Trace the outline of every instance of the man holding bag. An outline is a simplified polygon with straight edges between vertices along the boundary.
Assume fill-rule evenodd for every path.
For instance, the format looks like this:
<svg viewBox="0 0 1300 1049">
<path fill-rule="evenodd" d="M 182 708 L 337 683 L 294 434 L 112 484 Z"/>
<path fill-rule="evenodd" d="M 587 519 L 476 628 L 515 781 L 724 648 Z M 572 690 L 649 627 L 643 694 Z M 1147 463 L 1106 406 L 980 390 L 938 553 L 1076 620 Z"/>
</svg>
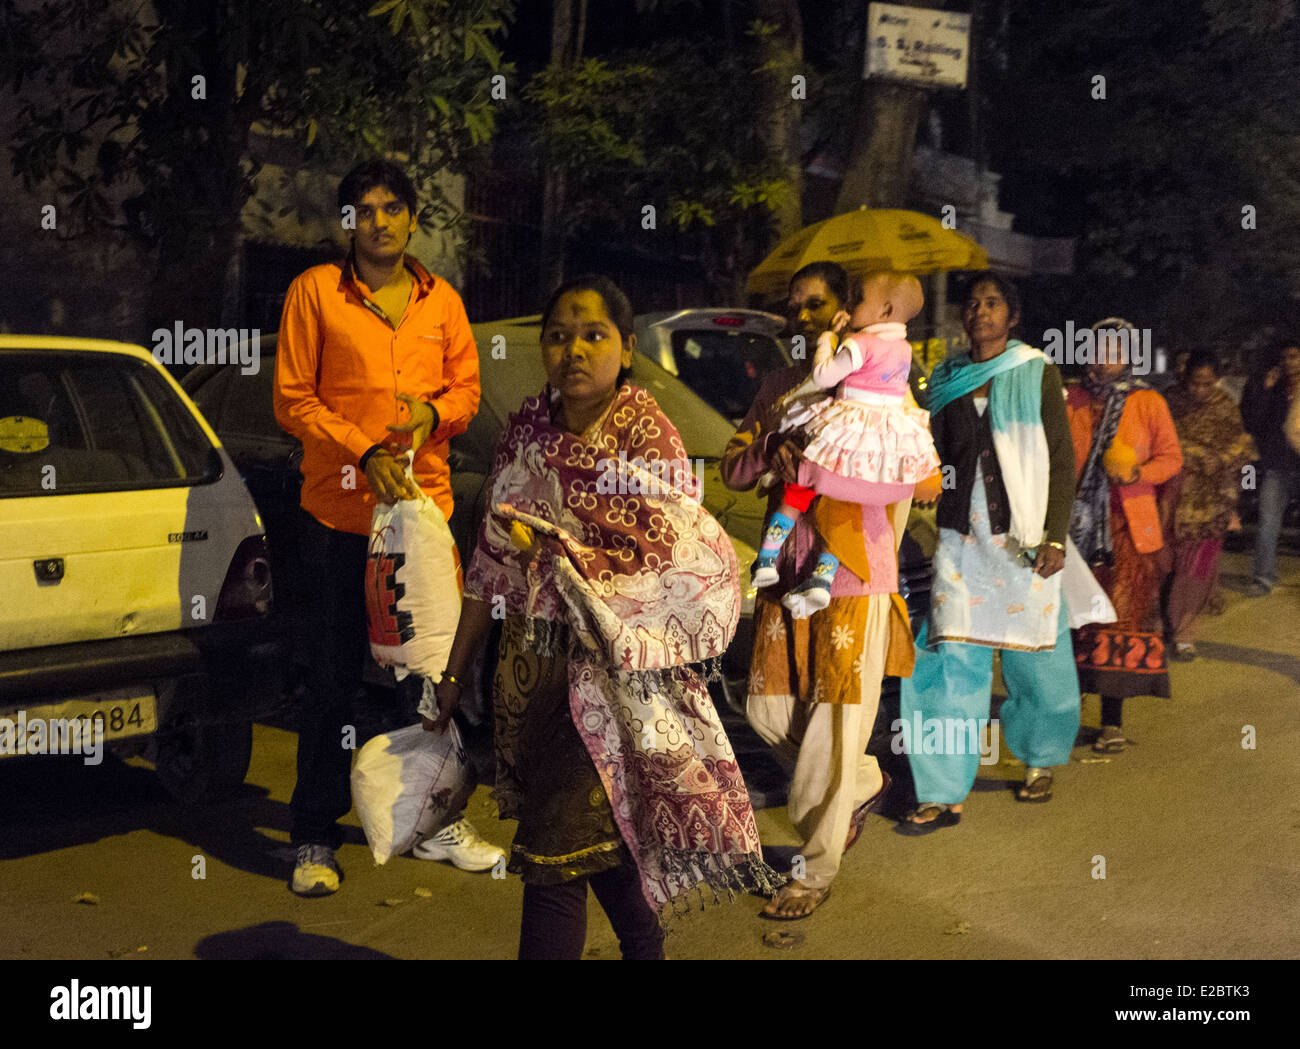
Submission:
<svg viewBox="0 0 1300 1049">
<path fill-rule="evenodd" d="M 343 838 L 337 821 L 349 811 L 351 751 L 345 747 L 345 727 L 353 723 L 352 700 L 361 684 L 367 641 L 364 576 L 374 504 L 429 495 L 448 519 L 454 509 L 447 460 L 449 438 L 463 432 L 477 410 L 480 396 L 477 353 L 461 298 L 447 282 L 431 274 L 405 250 L 417 226 L 416 190 L 404 171 L 390 162 L 375 160 L 356 166 L 341 182 L 337 197 L 344 228 L 354 232 L 345 262 L 315 266 L 296 278 L 287 293 L 277 344 L 274 398 L 276 421 L 304 444 L 298 552 L 304 569 L 297 615 L 303 616 L 310 702 L 299 714 L 297 782 L 291 802 L 291 841 L 298 850 L 291 887 L 299 895 L 318 896 L 337 892 L 340 874 L 334 855 Z M 485 870 L 497 863 L 502 851 L 480 840 L 465 819 L 457 819 L 416 850 L 422 858 L 448 859 L 463 869 Z M 399 434 L 410 434 L 411 482 L 407 455 L 393 452 Z"/>
</svg>

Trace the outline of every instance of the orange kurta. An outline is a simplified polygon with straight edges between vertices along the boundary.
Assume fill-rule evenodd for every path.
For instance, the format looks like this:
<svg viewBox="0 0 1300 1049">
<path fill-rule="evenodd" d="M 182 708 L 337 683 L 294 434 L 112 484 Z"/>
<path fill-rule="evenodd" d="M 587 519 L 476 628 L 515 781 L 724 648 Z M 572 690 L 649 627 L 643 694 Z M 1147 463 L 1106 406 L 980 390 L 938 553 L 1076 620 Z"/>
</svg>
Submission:
<svg viewBox="0 0 1300 1049">
<path fill-rule="evenodd" d="M 1132 448 L 1139 467 L 1139 480 L 1136 484 L 1112 487 L 1118 494 L 1134 545 L 1139 553 L 1152 553 L 1164 546 L 1156 498 L 1156 487 L 1177 474 L 1182 469 L 1182 455 L 1174 423 L 1164 398 L 1155 390 L 1136 390 L 1127 397 L 1114 442 Z M 1081 386 L 1071 386 L 1067 392 L 1067 408 L 1076 461 L 1076 477 L 1081 474 L 1091 446 L 1094 428 L 1099 418 L 1100 405 Z"/>
</svg>

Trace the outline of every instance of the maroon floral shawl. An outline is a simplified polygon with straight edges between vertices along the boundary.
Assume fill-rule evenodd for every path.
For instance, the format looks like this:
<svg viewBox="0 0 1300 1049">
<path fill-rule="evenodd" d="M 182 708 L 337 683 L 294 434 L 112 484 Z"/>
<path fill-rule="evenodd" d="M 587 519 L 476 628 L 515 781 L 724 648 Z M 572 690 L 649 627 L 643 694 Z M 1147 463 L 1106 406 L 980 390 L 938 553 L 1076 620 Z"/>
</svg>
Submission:
<svg viewBox="0 0 1300 1049">
<path fill-rule="evenodd" d="M 1225 533 L 1242 485 L 1242 467 L 1257 457 L 1253 439 L 1245 432 L 1238 408 L 1226 392 L 1216 388 L 1207 404 L 1196 402 L 1184 385 L 1178 385 L 1166 397 L 1177 432 L 1183 456 L 1182 483 L 1175 515 L 1175 533 L 1178 539 L 1220 537 Z"/>
<path fill-rule="evenodd" d="M 620 833 L 638 863 L 644 895 L 657 910 L 693 888 L 774 890 L 780 879 L 762 860 L 756 825 L 740 769 L 696 664 L 720 657 L 735 633 L 740 607 L 737 558 L 729 537 L 699 502 L 700 487 L 687 462 L 682 439 L 647 390 L 624 384 L 604 417 L 582 436 L 570 434 L 551 421 L 554 394 L 549 386 L 510 418 L 496 454 L 489 486 L 489 506 L 466 578 L 466 594 L 525 617 L 526 637 L 543 652 L 552 642 L 551 622 L 563 622 L 574 639 L 569 655 L 570 713 L 607 791 Z M 535 546 L 527 556 L 511 541 L 512 522 L 527 525 Z M 497 794 L 514 789 L 508 768 Z"/>
</svg>

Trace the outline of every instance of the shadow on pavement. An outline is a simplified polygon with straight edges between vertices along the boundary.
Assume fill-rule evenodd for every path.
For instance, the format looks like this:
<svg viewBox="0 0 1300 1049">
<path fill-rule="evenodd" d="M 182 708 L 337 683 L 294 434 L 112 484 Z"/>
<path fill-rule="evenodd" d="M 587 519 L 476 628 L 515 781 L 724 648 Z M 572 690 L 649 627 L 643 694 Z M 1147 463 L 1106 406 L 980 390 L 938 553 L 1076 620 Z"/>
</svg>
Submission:
<svg viewBox="0 0 1300 1049">
<path fill-rule="evenodd" d="M 293 922 L 277 921 L 208 936 L 197 943 L 194 950 L 196 958 L 207 960 L 394 960 L 392 956 L 376 950 L 351 944 L 332 937 L 302 932 Z"/>
<path fill-rule="evenodd" d="M 293 867 L 289 844 L 258 832 L 260 827 L 288 833 L 291 819 L 287 803 L 269 800 L 267 788 L 246 783 L 237 795 L 223 802 L 188 809 L 166 794 L 152 769 L 132 765 L 106 754 L 101 765 L 88 767 L 76 756 L 8 759 L 0 764 L 0 796 L 6 797 L 5 815 L 0 818 L 0 860 L 36 855 L 143 830 L 187 842 L 208 857 L 236 869 L 277 879 L 287 879 Z M 358 828 L 344 826 L 345 842 L 364 843 L 364 836 Z"/>
<path fill-rule="evenodd" d="M 1198 657 L 1226 662 L 1252 666 L 1273 671 L 1300 683 L 1300 659 L 1288 654 L 1210 641 L 1197 641 L 1196 646 Z"/>
</svg>

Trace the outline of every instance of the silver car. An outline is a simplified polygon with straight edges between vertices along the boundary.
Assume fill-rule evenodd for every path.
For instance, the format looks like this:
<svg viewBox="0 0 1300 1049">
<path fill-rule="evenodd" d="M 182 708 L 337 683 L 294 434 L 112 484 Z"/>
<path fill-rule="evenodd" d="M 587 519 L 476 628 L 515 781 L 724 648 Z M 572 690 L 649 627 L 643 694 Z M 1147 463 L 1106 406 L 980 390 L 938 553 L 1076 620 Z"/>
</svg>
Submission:
<svg viewBox="0 0 1300 1049">
<path fill-rule="evenodd" d="M 639 351 L 687 386 L 724 417 L 737 424 L 749 410 L 763 377 L 792 363 L 779 337 L 786 322 L 775 314 L 749 309 L 690 309 L 643 314 L 634 319 Z"/>
</svg>

